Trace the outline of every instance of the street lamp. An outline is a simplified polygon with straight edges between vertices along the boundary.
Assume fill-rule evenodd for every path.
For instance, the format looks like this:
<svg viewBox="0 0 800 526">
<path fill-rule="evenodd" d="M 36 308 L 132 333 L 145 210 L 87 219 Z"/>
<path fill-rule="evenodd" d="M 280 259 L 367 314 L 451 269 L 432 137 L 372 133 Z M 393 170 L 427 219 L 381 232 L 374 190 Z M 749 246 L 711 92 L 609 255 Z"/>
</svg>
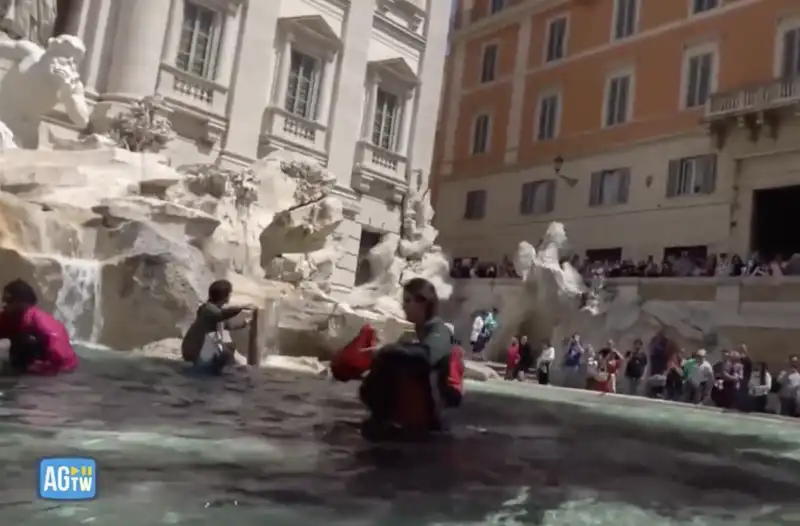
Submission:
<svg viewBox="0 0 800 526">
<path fill-rule="evenodd" d="M 559 178 L 565 181 L 569 187 L 573 187 L 577 185 L 578 181 L 576 178 L 569 177 L 562 174 L 561 171 L 564 163 L 564 159 L 560 154 L 553 159 L 554 174 Z"/>
<path fill-rule="evenodd" d="M 564 161 L 563 156 L 559 155 L 553 159 L 553 163 L 554 169 L 556 175 L 560 175 L 561 169 L 563 165 Z"/>
</svg>

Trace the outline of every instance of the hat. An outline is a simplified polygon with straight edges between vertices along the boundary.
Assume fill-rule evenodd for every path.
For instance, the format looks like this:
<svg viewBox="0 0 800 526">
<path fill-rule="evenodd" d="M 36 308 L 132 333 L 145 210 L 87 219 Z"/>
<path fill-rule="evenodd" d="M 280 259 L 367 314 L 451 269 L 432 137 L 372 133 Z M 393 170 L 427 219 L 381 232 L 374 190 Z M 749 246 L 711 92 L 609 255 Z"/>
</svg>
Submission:
<svg viewBox="0 0 800 526">
<path fill-rule="evenodd" d="M 700 349 L 695 352 L 696 356 L 701 357 L 705 357 L 707 353 L 705 349 Z"/>
</svg>

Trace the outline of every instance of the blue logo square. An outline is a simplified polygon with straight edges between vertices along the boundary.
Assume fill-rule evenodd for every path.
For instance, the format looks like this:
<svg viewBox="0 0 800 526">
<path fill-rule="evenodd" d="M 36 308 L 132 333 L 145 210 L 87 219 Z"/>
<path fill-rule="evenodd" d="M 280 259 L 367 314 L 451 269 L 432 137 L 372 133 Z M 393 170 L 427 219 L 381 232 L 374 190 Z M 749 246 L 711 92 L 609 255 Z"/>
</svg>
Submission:
<svg viewBox="0 0 800 526">
<path fill-rule="evenodd" d="M 97 493 L 97 466 L 95 460 L 87 457 L 54 457 L 40 459 L 38 474 L 38 497 L 44 500 L 75 501 L 96 499 Z"/>
</svg>

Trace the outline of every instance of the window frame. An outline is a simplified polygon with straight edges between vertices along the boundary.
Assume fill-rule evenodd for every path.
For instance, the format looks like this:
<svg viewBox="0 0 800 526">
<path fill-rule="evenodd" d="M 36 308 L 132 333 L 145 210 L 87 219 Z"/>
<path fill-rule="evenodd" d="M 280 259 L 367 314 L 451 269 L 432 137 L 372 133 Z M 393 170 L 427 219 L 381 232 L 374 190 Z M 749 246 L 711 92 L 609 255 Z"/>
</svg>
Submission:
<svg viewBox="0 0 800 526">
<path fill-rule="evenodd" d="M 723 0 L 689 0 L 689 12 L 690 16 L 701 16 L 707 13 L 713 12 L 723 6 Z M 698 3 L 701 2 L 711 2 L 711 1 L 715 2 L 714 6 L 702 8 L 698 10 Z"/>
<path fill-rule="evenodd" d="M 780 79 L 789 78 L 793 76 L 800 76 L 800 17 L 783 22 L 779 25 L 776 32 L 776 45 L 775 68 L 775 77 Z M 784 67 L 787 61 L 786 54 L 786 35 L 792 32 L 796 32 L 797 34 L 795 45 L 795 67 L 798 71 L 791 75 L 786 76 Z"/>
<path fill-rule="evenodd" d="M 373 102 L 374 106 L 374 117 L 371 126 L 370 141 L 372 145 L 385 150 L 399 153 L 400 140 L 403 118 L 404 106 L 403 102 L 404 98 L 399 94 L 387 88 L 379 83 L 376 90 L 376 100 Z M 387 146 L 383 143 L 385 127 L 388 118 L 386 114 L 382 113 L 379 104 L 381 96 L 394 98 L 395 106 L 388 136 L 384 137 L 388 140 Z"/>
<path fill-rule="evenodd" d="M 556 139 L 560 133 L 560 129 L 562 105 L 562 95 L 560 91 L 552 90 L 541 92 L 537 101 L 537 107 L 534 134 L 535 141 L 540 142 L 550 141 Z M 544 106 L 545 102 L 555 98 L 555 106 L 552 125 L 552 136 L 546 137 L 542 135 L 542 120 L 544 112 Z"/>
<path fill-rule="evenodd" d="M 555 209 L 556 194 L 557 188 L 555 179 L 541 179 L 523 183 L 520 189 L 519 215 L 524 216 L 537 216 L 546 215 L 552 213 Z M 542 197 L 544 204 L 541 210 L 537 206 L 539 199 L 539 192 L 545 192 Z"/>
<path fill-rule="evenodd" d="M 670 160 L 668 172 L 666 198 L 680 198 L 712 195 L 716 192 L 718 165 L 719 159 L 717 153 L 708 153 L 704 154 L 692 155 Z M 683 180 L 686 176 L 686 167 L 692 165 L 690 191 L 681 191 L 687 185 Z M 698 181 L 698 164 L 703 160 L 710 170 L 702 174 L 702 178 Z M 674 185 L 672 180 L 675 176 Z"/>
<path fill-rule="evenodd" d="M 631 167 L 615 167 L 617 168 L 604 169 L 593 172 L 590 177 L 589 208 L 617 206 L 627 204 L 630 199 Z M 609 176 L 617 177 L 615 189 L 616 191 L 612 199 L 604 199 L 605 194 L 603 190 L 605 178 Z"/>
<path fill-rule="evenodd" d="M 640 0 L 614 0 L 611 28 L 611 41 L 620 41 L 628 39 L 632 37 L 638 33 L 641 9 L 641 4 Z M 621 5 L 622 7 L 623 2 L 630 2 L 634 9 L 633 26 L 630 33 L 623 35 L 617 34 L 618 20 L 622 12 Z"/>
<path fill-rule="evenodd" d="M 543 64 L 555 63 L 565 59 L 568 54 L 568 46 L 570 26 L 570 13 L 559 13 L 548 20 L 543 49 Z M 559 22 L 564 22 L 564 30 L 562 36 L 561 51 L 561 55 L 556 57 L 550 57 L 550 43 L 553 33 L 554 25 Z"/>
<path fill-rule="evenodd" d="M 485 84 L 493 82 L 497 79 L 497 74 L 499 51 L 499 45 L 495 42 L 488 42 L 483 45 L 481 57 L 482 57 L 480 75 L 479 81 L 481 84 Z M 493 51 L 491 58 L 491 67 L 490 74 L 487 76 L 487 52 Z"/>
<path fill-rule="evenodd" d="M 496 14 L 501 11 L 507 7 L 505 1 L 506 0 L 491 0 L 489 8 L 490 15 Z"/>
<path fill-rule="evenodd" d="M 685 48 L 683 59 L 679 107 L 682 110 L 693 110 L 705 107 L 712 94 L 717 91 L 719 60 L 719 45 L 715 42 L 697 46 Z M 704 102 L 693 106 L 689 104 L 689 99 L 691 92 L 691 72 L 692 60 L 710 55 L 711 64 L 710 62 L 708 85 L 708 93 Z M 698 83 L 701 81 L 698 76 Z"/>
<path fill-rule="evenodd" d="M 486 215 L 486 207 L 488 199 L 488 192 L 484 189 L 468 190 L 465 195 L 463 219 L 469 221 L 478 221 L 484 219 Z M 480 206 L 474 204 L 472 199 L 479 197 Z"/>
<path fill-rule="evenodd" d="M 310 121 L 314 121 L 317 117 L 319 109 L 322 81 L 323 65 L 323 59 L 311 53 L 309 53 L 301 47 L 295 46 L 293 42 L 289 49 L 290 56 L 288 58 L 289 64 L 286 82 L 286 92 L 282 95 L 283 99 L 283 103 L 282 108 L 292 115 Z M 293 73 L 293 67 L 295 55 L 302 59 L 310 59 L 313 64 L 311 77 L 309 80 L 309 99 L 306 103 L 306 113 L 296 112 L 296 108 L 299 98 L 300 87 L 299 74 L 294 95 L 294 100 L 291 109 L 289 99 Z"/>
<path fill-rule="evenodd" d="M 635 93 L 636 86 L 635 71 L 631 68 L 618 70 L 609 74 L 606 79 L 602 112 L 602 128 L 613 128 L 626 125 L 633 121 L 633 116 Z M 609 119 L 611 115 L 609 100 L 611 96 L 614 81 L 628 78 L 628 92 L 625 107 L 625 120 L 611 123 Z"/>
<path fill-rule="evenodd" d="M 181 71 L 205 80 L 216 81 L 218 73 L 218 67 L 221 49 L 220 49 L 223 38 L 224 22 L 225 13 L 203 2 L 194 0 L 183 0 L 183 10 L 181 23 L 179 31 L 177 49 L 174 59 L 176 68 Z M 194 22 L 189 43 L 189 48 L 185 53 L 182 49 L 182 43 L 187 20 L 188 10 L 194 8 L 200 16 L 204 11 L 211 14 L 213 18 L 208 36 L 209 44 L 202 62 L 203 66 L 203 71 L 200 75 L 192 70 L 199 31 L 199 16 Z M 181 65 L 181 55 L 186 55 L 186 68 Z"/>
<path fill-rule="evenodd" d="M 488 153 L 491 148 L 492 117 L 490 112 L 479 112 L 473 119 L 470 146 L 470 155 L 480 155 Z M 483 133 L 484 137 L 482 149 L 476 149 L 480 120 L 486 118 L 486 131 Z"/>
</svg>

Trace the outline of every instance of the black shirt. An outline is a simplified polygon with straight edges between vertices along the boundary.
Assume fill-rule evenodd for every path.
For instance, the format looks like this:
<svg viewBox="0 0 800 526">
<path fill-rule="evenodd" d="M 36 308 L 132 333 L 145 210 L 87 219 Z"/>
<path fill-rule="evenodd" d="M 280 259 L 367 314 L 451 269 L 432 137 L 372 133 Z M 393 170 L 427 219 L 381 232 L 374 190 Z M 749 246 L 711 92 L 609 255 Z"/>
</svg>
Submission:
<svg viewBox="0 0 800 526">
<path fill-rule="evenodd" d="M 625 376 L 631 378 L 642 378 L 644 375 L 648 361 L 646 354 L 640 351 L 638 352 L 629 352 L 625 355 L 628 360 L 625 371 Z"/>
</svg>

